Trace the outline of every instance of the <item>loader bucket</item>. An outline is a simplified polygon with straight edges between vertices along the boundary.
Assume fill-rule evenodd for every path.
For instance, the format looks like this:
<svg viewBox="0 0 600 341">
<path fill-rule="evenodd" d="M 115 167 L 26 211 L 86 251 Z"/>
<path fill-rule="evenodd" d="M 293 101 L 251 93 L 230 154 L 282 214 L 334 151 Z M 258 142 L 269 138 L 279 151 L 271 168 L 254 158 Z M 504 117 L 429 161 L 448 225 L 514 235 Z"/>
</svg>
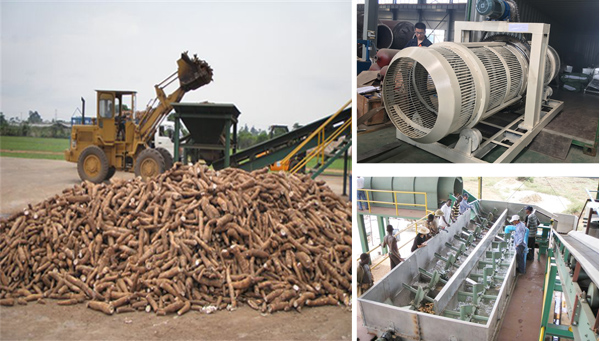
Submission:
<svg viewBox="0 0 600 341">
<path fill-rule="evenodd" d="M 187 52 L 181 53 L 181 58 L 177 61 L 178 67 L 178 76 L 181 88 L 187 91 L 194 90 L 211 82 L 213 73 L 212 68 L 203 60 L 198 59 L 195 54 L 192 60 L 188 57 Z"/>
</svg>

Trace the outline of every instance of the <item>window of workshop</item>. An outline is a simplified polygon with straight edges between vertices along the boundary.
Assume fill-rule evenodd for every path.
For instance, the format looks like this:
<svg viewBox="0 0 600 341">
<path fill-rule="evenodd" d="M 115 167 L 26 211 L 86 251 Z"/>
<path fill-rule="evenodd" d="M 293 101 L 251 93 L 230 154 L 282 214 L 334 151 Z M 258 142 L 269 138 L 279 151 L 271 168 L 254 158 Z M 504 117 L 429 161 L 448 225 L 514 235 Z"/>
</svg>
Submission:
<svg viewBox="0 0 600 341">
<path fill-rule="evenodd" d="M 379 4 L 418 4 L 418 0 L 379 0 L 378 3 Z M 357 0 L 357 3 L 360 4 L 365 4 L 365 0 Z"/>
<path fill-rule="evenodd" d="M 426 29 L 426 35 L 428 38 L 432 43 L 436 43 L 445 41 L 445 30 L 438 29 L 434 30 L 430 29 Z"/>
</svg>

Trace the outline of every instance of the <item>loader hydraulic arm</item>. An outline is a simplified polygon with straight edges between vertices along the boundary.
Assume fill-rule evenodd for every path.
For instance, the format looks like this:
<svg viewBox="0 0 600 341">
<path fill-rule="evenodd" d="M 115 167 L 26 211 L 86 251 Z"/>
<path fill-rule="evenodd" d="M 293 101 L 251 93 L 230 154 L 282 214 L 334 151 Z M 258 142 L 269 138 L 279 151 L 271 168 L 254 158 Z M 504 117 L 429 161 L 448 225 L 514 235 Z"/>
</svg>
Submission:
<svg viewBox="0 0 600 341">
<path fill-rule="evenodd" d="M 172 109 L 172 104 L 180 102 L 186 92 L 196 89 L 212 81 L 212 70 L 206 62 L 198 59 L 195 55 L 192 59 L 188 57 L 187 52 L 183 52 L 181 57 L 177 62 L 178 66 L 178 70 L 163 81 L 155 86 L 156 98 L 143 114 L 136 129 L 142 143 L 147 143 L 152 138 L 159 123 Z M 174 92 L 167 96 L 163 89 L 177 79 L 179 79 L 179 86 Z M 155 107 L 153 107 L 157 100 L 159 104 Z"/>
<path fill-rule="evenodd" d="M 159 104 L 154 108 L 149 108 L 142 117 L 138 126 L 140 137 L 140 139 L 146 143 L 151 140 L 158 125 L 162 120 L 172 109 L 172 104 L 180 102 L 186 92 L 182 88 L 178 88 L 171 94 L 167 98 L 162 88 L 155 86 L 157 97 Z"/>
</svg>

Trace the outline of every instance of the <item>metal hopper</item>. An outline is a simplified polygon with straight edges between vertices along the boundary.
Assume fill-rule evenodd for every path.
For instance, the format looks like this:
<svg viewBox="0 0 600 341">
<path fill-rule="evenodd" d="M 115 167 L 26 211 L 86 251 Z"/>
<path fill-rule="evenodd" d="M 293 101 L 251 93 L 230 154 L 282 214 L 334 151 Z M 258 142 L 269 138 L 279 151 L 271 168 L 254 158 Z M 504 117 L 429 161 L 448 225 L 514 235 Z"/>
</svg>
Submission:
<svg viewBox="0 0 600 341">
<path fill-rule="evenodd" d="M 186 149 L 186 153 L 191 153 L 194 160 L 204 159 L 209 165 L 215 160 L 228 156 L 231 148 L 235 154 L 236 148 L 236 137 L 238 117 L 240 113 L 236 106 L 232 104 L 198 103 L 178 103 L 172 105 L 176 112 L 175 116 L 176 134 L 179 129 L 180 122 L 183 122 L 189 131 L 189 135 L 185 138 L 180 146 Z M 176 144 L 175 148 L 176 154 L 178 151 L 178 147 Z"/>
</svg>

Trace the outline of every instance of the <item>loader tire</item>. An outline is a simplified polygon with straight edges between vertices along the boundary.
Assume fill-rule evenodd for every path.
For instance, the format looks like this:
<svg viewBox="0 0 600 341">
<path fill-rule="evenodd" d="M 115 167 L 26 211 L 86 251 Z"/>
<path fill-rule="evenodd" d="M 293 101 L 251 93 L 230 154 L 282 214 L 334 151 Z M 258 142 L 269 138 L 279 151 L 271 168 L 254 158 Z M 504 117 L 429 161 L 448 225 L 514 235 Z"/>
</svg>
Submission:
<svg viewBox="0 0 600 341">
<path fill-rule="evenodd" d="M 141 176 L 144 181 L 150 178 L 157 176 L 165 171 L 165 161 L 163 157 L 160 152 L 154 149 L 145 149 L 137 156 L 134 168 L 134 172 L 136 176 Z"/>
<path fill-rule="evenodd" d="M 114 166 L 110 166 L 108 170 L 107 175 L 105 179 L 107 181 L 111 179 L 114 175 L 116 171 L 116 168 Z"/>
<path fill-rule="evenodd" d="M 77 168 L 81 180 L 86 181 L 86 180 L 97 184 L 103 182 L 106 178 L 109 168 L 109 164 L 108 159 L 104 151 L 98 146 L 93 145 L 85 148 L 78 158 Z"/>
<path fill-rule="evenodd" d="M 155 148 L 162 156 L 164 160 L 165 166 L 165 170 L 168 170 L 172 168 L 174 163 L 173 157 L 171 155 L 168 150 L 162 147 L 157 147 L 159 148 Z"/>
</svg>

